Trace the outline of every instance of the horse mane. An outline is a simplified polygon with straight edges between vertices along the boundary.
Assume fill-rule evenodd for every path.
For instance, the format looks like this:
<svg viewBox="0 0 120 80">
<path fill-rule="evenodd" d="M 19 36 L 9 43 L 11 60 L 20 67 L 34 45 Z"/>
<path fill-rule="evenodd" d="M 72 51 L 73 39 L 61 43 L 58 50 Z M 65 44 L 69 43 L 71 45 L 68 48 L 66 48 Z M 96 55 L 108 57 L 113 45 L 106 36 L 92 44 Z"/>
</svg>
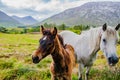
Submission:
<svg viewBox="0 0 120 80">
<path fill-rule="evenodd" d="M 65 45 L 64 46 L 64 41 L 62 37 L 62 36 L 57 34 L 59 40 L 61 45 L 64 47 Z"/>
</svg>

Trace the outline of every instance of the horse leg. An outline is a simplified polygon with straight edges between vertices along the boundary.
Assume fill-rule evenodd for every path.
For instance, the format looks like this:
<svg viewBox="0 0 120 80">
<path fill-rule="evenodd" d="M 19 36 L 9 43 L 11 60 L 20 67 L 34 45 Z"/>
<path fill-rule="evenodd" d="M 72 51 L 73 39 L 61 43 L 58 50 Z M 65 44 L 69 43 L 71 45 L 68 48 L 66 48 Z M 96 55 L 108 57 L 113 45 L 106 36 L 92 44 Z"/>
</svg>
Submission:
<svg viewBox="0 0 120 80">
<path fill-rule="evenodd" d="M 85 73 L 85 80 L 88 80 L 89 70 L 90 72 L 91 66 L 88 66 Z"/>
<path fill-rule="evenodd" d="M 51 80 L 58 80 L 56 76 L 52 75 L 51 78 Z"/>
<path fill-rule="evenodd" d="M 82 65 L 84 64 L 80 64 L 80 62 L 78 67 L 79 69 L 79 73 L 78 71 L 79 77 L 78 76 L 79 80 L 82 80 L 82 75 L 84 66 Z"/>
<path fill-rule="evenodd" d="M 54 80 L 54 76 L 52 74 L 51 76 L 51 80 Z"/>
</svg>

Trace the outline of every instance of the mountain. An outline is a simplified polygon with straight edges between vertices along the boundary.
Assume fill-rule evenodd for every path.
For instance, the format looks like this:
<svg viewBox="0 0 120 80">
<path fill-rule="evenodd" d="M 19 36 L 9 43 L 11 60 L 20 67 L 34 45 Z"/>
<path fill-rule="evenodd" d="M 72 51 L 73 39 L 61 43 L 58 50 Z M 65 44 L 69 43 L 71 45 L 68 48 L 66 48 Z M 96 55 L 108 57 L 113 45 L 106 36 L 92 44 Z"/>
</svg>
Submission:
<svg viewBox="0 0 120 80">
<path fill-rule="evenodd" d="M 49 23 L 53 23 L 60 24 L 65 23 L 67 25 L 77 25 L 81 24 L 88 25 L 97 25 L 95 26 L 101 25 L 105 23 L 108 23 L 110 25 L 118 25 L 116 24 L 120 23 L 120 2 L 88 2 L 81 6 L 69 9 L 66 10 L 58 14 L 52 16 L 37 24 Z"/>
<path fill-rule="evenodd" d="M 9 26 L 14 27 L 18 26 L 22 25 L 22 24 L 12 18 L 5 13 L 1 11 L 0 12 L 0 26 L 7 27 L 11 27 Z"/>
<path fill-rule="evenodd" d="M 12 16 L 12 18 L 16 20 L 25 25 L 31 25 L 37 23 L 38 21 L 33 18 L 34 17 L 28 16 L 24 17 Z"/>
</svg>

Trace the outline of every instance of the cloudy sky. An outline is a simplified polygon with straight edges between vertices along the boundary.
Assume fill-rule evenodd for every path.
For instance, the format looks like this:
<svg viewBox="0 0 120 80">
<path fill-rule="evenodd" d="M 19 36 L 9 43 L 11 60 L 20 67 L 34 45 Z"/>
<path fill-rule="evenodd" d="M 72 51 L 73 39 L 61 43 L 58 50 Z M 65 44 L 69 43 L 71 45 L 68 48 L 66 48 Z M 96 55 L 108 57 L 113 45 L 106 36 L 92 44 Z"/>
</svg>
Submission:
<svg viewBox="0 0 120 80">
<path fill-rule="evenodd" d="M 95 1 L 120 1 L 120 0 L 0 0 L 0 10 L 6 13 L 11 16 L 14 15 L 21 17 L 26 16 L 31 16 L 40 21 L 53 15 L 61 12 L 69 8 L 71 8 L 79 6 L 84 4 L 88 2 Z"/>
</svg>

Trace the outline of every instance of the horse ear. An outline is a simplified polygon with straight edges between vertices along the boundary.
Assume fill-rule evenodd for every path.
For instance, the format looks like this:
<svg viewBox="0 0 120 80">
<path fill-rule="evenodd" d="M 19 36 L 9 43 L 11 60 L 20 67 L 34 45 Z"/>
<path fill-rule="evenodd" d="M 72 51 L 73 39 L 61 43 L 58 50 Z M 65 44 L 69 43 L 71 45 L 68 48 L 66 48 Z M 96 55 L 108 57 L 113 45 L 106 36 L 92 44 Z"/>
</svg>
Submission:
<svg viewBox="0 0 120 80">
<path fill-rule="evenodd" d="M 43 35 L 43 32 L 45 29 L 42 24 L 41 27 L 41 31 Z"/>
<path fill-rule="evenodd" d="M 105 23 L 102 28 L 104 32 L 107 28 L 107 24 Z"/>
<path fill-rule="evenodd" d="M 120 24 L 118 24 L 115 29 L 116 31 L 120 28 Z"/>
<path fill-rule="evenodd" d="M 57 32 L 57 28 L 55 27 L 54 26 L 53 35 L 56 36 Z"/>
</svg>

